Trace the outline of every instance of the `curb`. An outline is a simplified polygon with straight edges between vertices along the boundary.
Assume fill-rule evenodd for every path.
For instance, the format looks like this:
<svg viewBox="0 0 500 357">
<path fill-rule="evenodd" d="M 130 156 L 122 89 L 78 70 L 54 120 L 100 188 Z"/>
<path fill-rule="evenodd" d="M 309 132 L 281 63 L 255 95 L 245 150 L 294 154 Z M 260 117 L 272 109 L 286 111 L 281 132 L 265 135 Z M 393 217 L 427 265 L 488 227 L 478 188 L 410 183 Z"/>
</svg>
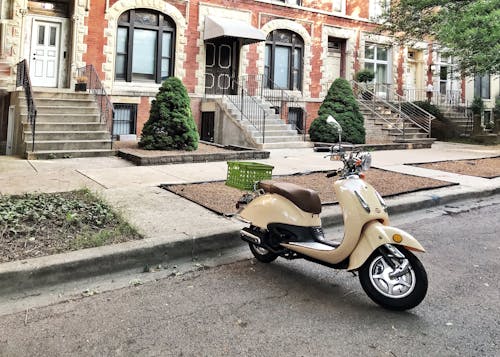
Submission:
<svg viewBox="0 0 500 357">
<path fill-rule="evenodd" d="M 238 238 L 239 230 L 231 229 L 210 234 L 200 237 L 188 238 L 184 235 L 176 237 L 175 241 L 166 242 L 162 239 L 148 239 L 101 247 L 37 258 L 0 264 L 0 297 L 5 295 L 79 279 L 133 269 L 142 269 L 146 265 L 163 264 L 168 261 L 179 259 L 196 258 L 216 252 L 218 253 L 240 247 L 247 244 Z M 421 191 L 410 196 L 387 199 L 389 214 L 401 213 L 428 208 L 471 198 L 478 198 L 500 194 L 500 187 L 483 190 L 463 189 L 452 192 L 425 192 Z M 343 223 L 339 205 L 327 207 L 322 218 L 323 227 L 331 227 Z"/>
</svg>

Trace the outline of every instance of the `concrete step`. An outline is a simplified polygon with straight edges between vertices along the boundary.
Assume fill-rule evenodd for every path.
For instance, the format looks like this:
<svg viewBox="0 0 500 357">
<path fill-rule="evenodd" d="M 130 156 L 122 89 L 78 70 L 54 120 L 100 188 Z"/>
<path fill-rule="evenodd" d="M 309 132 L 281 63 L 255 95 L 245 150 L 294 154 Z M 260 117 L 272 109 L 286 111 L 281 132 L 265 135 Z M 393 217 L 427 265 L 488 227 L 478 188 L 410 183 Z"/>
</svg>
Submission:
<svg viewBox="0 0 500 357">
<path fill-rule="evenodd" d="M 35 141 L 52 141 L 75 140 L 110 140 L 110 133 L 107 131 L 46 131 L 36 130 L 35 135 Z M 32 141 L 32 134 L 30 130 L 24 131 L 24 137 L 26 141 Z"/>
<path fill-rule="evenodd" d="M 267 124 L 266 122 L 265 128 L 266 132 L 269 131 L 286 131 L 293 130 L 293 126 L 290 124 L 283 124 L 285 123 L 279 124 Z M 243 124 L 247 127 L 249 131 L 253 131 L 257 128 L 252 124 L 247 121 L 244 121 Z"/>
<path fill-rule="evenodd" d="M 284 136 L 286 137 L 280 136 L 268 136 L 266 132 L 266 134 L 264 138 L 264 143 L 284 143 L 291 142 L 302 141 L 302 136 L 296 135 L 298 134 L 291 136 Z M 253 138 L 258 144 L 262 143 L 262 136 L 258 136 Z"/>
<path fill-rule="evenodd" d="M 90 107 L 97 108 L 96 102 L 90 97 L 85 97 L 83 98 L 35 98 L 35 103 L 37 107 L 63 107 L 61 108 L 68 107 L 70 108 L 75 107 Z M 23 98 L 21 101 L 21 107 L 25 107 L 26 100 Z"/>
<path fill-rule="evenodd" d="M 39 151 L 67 151 L 90 150 L 105 150 L 111 148 L 111 140 L 35 140 L 35 149 Z M 31 142 L 25 142 L 30 146 L 31 146 Z"/>
<path fill-rule="evenodd" d="M 265 134 L 269 136 L 277 137 L 286 136 L 290 136 L 297 135 L 297 131 L 295 130 L 267 130 L 267 127 L 265 133 Z M 259 131 L 255 130 L 249 130 L 253 137 L 261 135 L 261 133 Z"/>
<path fill-rule="evenodd" d="M 37 115 L 60 114 L 71 114 L 69 115 L 78 114 L 95 114 L 93 115 L 99 114 L 99 110 L 94 106 L 43 106 L 36 103 Z M 22 105 L 20 107 L 22 113 L 27 111 L 27 107 Z"/>
<path fill-rule="evenodd" d="M 404 137 L 407 141 L 408 140 L 427 139 L 427 134 L 422 133 L 412 134 L 405 133 Z M 392 134 L 393 137 L 394 135 L 395 141 L 402 139 L 400 138 L 403 138 L 403 134 L 401 133 L 399 134 Z"/>
<path fill-rule="evenodd" d="M 110 149 L 98 150 L 94 150 L 59 150 L 53 151 L 35 150 L 34 152 L 26 151 L 25 157 L 31 160 L 36 159 L 45 160 L 50 159 L 71 158 L 94 157 L 104 157 L 111 156 L 115 155 L 115 151 Z M 31 146 L 28 147 L 31 148 Z"/>
<path fill-rule="evenodd" d="M 434 138 L 423 138 L 419 139 L 398 139 L 394 140 L 394 142 L 399 143 L 432 143 L 437 140 Z"/>
<path fill-rule="evenodd" d="M 68 113 L 64 114 L 48 114 L 38 113 L 36 118 L 37 126 L 39 122 L 40 123 L 100 123 L 100 116 L 97 114 L 82 114 L 78 113 L 72 114 Z M 27 122 L 27 113 L 21 113 L 20 115 L 22 122 Z"/>
<path fill-rule="evenodd" d="M 36 131 L 99 131 L 106 131 L 107 129 L 106 125 L 98 122 L 39 122 L 37 119 L 36 127 Z M 31 130 L 30 124 L 23 122 L 24 131 Z"/>
<path fill-rule="evenodd" d="M 33 93 L 34 98 L 37 99 L 81 99 L 83 100 L 88 98 L 93 99 L 95 95 L 85 92 L 76 92 L 70 89 L 63 90 L 59 90 L 53 89 L 55 90 L 45 89 L 41 90 L 40 88 L 35 87 Z"/>
<path fill-rule="evenodd" d="M 273 149 L 294 148 L 308 148 L 313 147 L 313 143 L 308 141 L 296 141 L 292 142 L 282 142 L 268 143 L 268 142 L 259 145 L 260 150 L 261 149 Z"/>
</svg>

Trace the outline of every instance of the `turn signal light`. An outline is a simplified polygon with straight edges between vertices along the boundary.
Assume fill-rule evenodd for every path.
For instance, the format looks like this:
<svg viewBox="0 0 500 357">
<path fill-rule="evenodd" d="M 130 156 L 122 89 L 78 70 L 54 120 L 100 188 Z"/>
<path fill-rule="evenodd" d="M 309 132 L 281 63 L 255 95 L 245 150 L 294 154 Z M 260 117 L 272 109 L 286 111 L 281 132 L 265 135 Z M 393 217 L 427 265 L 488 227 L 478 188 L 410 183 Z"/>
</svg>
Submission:
<svg viewBox="0 0 500 357">
<path fill-rule="evenodd" d="M 401 235 L 397 234 L 394 234 L 392 237 L 393 241 L 397 243 L 401 243 L 403 239 Z"/>
</svg>

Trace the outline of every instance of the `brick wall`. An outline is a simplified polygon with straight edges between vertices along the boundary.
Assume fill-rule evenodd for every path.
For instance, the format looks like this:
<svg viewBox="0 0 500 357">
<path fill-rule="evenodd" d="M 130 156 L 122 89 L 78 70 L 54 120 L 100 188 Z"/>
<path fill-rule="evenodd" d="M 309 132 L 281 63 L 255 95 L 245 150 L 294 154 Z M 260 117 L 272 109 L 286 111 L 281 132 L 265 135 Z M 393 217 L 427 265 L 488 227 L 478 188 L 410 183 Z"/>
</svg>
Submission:
<svg viewBox="0 0 500 357">
<path fill-rule="evenodd" d="M 105 2 L 102 0 L 93 0 L 89 10 L 88 17 L 85 18 L 85 24 L 88 28 L 88 32 L 86 36 L 84 36 L 84 41 L 87 46 L 87 50 L 83 55 L 83 61 L 88 65 L 92 64 L 96 69 L 98 76 L 102 79 L 104 78 L 104 74 L 102 70 L 102 64 L 106 61 L 103 49 L 107 41 L 103 33 L 103 29 L 107 27 L 107 22 L 102 15 L 105 13 Z"/>
<path fill-rule="evenodd" d="M 149 97 L 141 97 L 141 100 L 137 110 L 137 134 L 140 135 L 144 126 L 145 122 L 149 119 L 150 104 Z"/>
</svg>

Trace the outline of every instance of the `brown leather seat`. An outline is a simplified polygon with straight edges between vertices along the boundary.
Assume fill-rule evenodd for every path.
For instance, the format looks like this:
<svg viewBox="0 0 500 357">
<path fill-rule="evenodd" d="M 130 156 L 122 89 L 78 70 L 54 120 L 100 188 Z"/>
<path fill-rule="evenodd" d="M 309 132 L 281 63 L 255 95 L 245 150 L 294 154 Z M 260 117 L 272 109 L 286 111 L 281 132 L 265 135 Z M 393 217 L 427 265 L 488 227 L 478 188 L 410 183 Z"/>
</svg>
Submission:
<svg viewBox="0 0 500 357">
<path fill-rule="evenodd" d="M 313 190 L 300 187 L 300 186 L 291 183 L 281 182 L 274 182 L 270 180 L 259 181 L 259 188 L 263 189 L 265 192 L 278 194 L 290 200 L 303 211 L 315 214 L 319 214 L 321 211 L 321 202 L 317 192 Z"/>
</svg>

